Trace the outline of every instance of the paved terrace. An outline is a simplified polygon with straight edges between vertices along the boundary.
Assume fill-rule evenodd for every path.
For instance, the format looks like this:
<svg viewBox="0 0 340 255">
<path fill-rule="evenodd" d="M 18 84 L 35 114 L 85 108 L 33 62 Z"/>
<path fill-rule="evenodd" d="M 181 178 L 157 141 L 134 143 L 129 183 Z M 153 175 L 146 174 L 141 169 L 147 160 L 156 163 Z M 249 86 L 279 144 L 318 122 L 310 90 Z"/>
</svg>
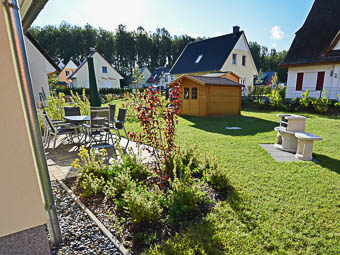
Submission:
<svg viewBox="0 0 340 255">
<path fill-rule="evenodd" d="M 71 178 L 77 176 L 77 170 L 71 167 L 71 163 L 77 158 L 79 158 L 78 154 L 80 148 L 73 144 L 61 144 L 57 142 L 57 147 L 54 151 L 52 145 L 53 144 L 51 141 L 51 146 L 45 150 L 46 154 L 48 167 L 51 181 L 58 179 L 59 180 L 63 180 L 67 178 Z M 140 157 L 142 158 L 145 163 L 151 160 L 150 154 L 142 147 L 139 148 L 140 153 Z M 127 150 L 132 149 L 134 153 L 138 154 L 138 145 L 134 142 L 130 141 L 129 145 Z M 125 148 L 128 139 L 122 138 L 120 144 L 122 148 Z M 108 155 L 114 155 L 114 147 L 107 147 Z M 88 149 L 90 147 L 85 147 Z M 62 140 L 62 136 L 60 140 Z"/>
</svg>

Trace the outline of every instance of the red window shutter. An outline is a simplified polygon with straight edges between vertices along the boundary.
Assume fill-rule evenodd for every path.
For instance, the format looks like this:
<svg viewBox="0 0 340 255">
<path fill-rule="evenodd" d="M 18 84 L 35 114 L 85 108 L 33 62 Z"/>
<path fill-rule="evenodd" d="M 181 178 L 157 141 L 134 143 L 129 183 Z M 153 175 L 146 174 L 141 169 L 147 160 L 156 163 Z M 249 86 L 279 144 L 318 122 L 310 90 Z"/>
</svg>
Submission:
<svg viewBox="0 0 340 255">
<path fill-rule="evenodd" d="M 298 73 L 297 75 L 296 90 L 296 91 L 300 91 L 302 90 L 302 86 L 303 82 L 304 73 Z"/>
<path fill-rule="evenodd" d="M 316 89 L 317 91 L 321 91 L 323 88 L 324 82 L 325 72 L 318 72 L 317 80 Z"/>
</svg>

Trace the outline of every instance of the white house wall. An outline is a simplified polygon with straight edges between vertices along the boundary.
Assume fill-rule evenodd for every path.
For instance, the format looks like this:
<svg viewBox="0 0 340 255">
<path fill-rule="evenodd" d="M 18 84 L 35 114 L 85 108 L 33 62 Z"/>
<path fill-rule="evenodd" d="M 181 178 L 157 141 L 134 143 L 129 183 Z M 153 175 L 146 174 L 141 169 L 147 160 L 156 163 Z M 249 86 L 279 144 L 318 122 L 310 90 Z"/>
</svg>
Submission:
<svg viewBox="0 0 340 255">
<path fill-rule="evenodd" d="M 39 92 L 41 92 L 43 88 L 46 95 L 49 96 L 50 94 L 47 74 L 47 70 L 52 70 L 52 72 L 56 70 L 54 68 L 50 69 L 51 66 L 46 59 L 35 47 L 25 36 L 25 41 L 28 60 L 31 75 L 34 97 L 36 101 L 40 100 L 39 96 Z"/>
<path fill-rule="evenodd" d="M 339 40 L 336 45 L 333 49 L 334 50 L 340 50 L 340 40 Z"/>
<path fill-rule="evenodd" d="M 340 81 L 339 77 L 340 71 L 340 64 L 336 65 L 321 65 L 315 66 L 293 67 L 289 68 L 288 73 L 286 96 L 288 98 L 296 98 L 301 97 L 301 94 L 308 90 L 310 91 L 309 95 L 316 98 L 320 96 L 320 91 L 316 91 L 317 75 L 318 72 L 325 72 L 325 76 L 324 80 L 323 91 L 327 90 L 327 97 L 330 99 L 337 99 L 340 92 Z M 301 91 L 296 91 L 297 73 L 304 73 L 303 83 Z M 331 78 L 331 73 L 333 70 L 333 75 Z"/>
<path fill-rule="evenodd" d="M 245 87 L 246 92 L 249 93 L 251 90 L 253 86 L 254 75 L 258 75 L 257 69 L 254 62 L 244 34 L 243 34 L 237 43 L 224 64 L 221 69 L 222 72 L 225 72 L 230 71 L 240 76 L 240 83 L 241 83 L 246 86 Z M 232 64 L 232 58 L 233 54 L 237 54 L 237 58 L 236 65 Z M 242 67 L 242 56 L 246 56 L 246 65 Z"/>
<path fill-rule="evenodd" d="M 106 60 L 102 57 L 101 57 L 99 53 L 95 53 L 93 56 L 94 61 L 94 66 L 97 84 L 98 89 L 105 88 L 106 85 L 108 89 L 108 84 L 110 84 L 110 88 L 120 88 L 120 79 L 122 79 L 122 77 Z M 85 87 L 85 88 L 89 86 L 89 80 L 88 63 L 86 62 L 75 74 L 75 79 L 73 79 L 72 84 L 73 87 L 78 88 Z M 102 73 L 102 69 L 103 65 L 107 67 L 107 73 Z"/>
</svg>

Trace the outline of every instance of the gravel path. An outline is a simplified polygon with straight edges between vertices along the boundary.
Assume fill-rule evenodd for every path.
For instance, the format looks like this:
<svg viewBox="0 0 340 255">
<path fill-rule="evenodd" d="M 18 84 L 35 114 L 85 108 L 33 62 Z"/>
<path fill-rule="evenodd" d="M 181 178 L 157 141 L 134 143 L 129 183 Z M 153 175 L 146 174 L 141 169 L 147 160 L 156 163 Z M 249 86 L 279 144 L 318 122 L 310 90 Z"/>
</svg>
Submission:
<svg viewBox="0 0 340 255">
<path fill-rule="evenodd" d="M 99 228 L 83 211 L 67 192 L 56 182 L 52 182 L 52 187 L 54 194 L 58 215 L 63 238 L 63 242 L 58 247 L 51 250 L 51 255 L 72 254 L 87 254 L 120 255 L 121 254 L 107 237 L 103 235 Z"/>
</svg>

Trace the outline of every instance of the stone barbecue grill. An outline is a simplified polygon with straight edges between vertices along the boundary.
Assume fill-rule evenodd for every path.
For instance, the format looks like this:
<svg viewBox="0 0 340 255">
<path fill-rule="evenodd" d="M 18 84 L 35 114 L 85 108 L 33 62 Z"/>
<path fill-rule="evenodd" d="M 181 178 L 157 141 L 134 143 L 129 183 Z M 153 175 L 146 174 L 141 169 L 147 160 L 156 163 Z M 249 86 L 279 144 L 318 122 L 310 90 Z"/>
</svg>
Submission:
<svg viewBox="0 0 340 255">
<path fill-rule="evenodd" d="M 274 146 L 278 149 L 291 152 L 296 152 L 297 150 L 298 143 L 298 139 L 295 135 L 295 133 L 300 132 L 304 132 L 305 130 L 306 117 L 292 114 L 278 114 L 278 117 L 280 117 L 280 125 L 279 127 L 275 127 L 274 130 L 277 131 L 277 140 L 275 145 Z"/>
</svg>

